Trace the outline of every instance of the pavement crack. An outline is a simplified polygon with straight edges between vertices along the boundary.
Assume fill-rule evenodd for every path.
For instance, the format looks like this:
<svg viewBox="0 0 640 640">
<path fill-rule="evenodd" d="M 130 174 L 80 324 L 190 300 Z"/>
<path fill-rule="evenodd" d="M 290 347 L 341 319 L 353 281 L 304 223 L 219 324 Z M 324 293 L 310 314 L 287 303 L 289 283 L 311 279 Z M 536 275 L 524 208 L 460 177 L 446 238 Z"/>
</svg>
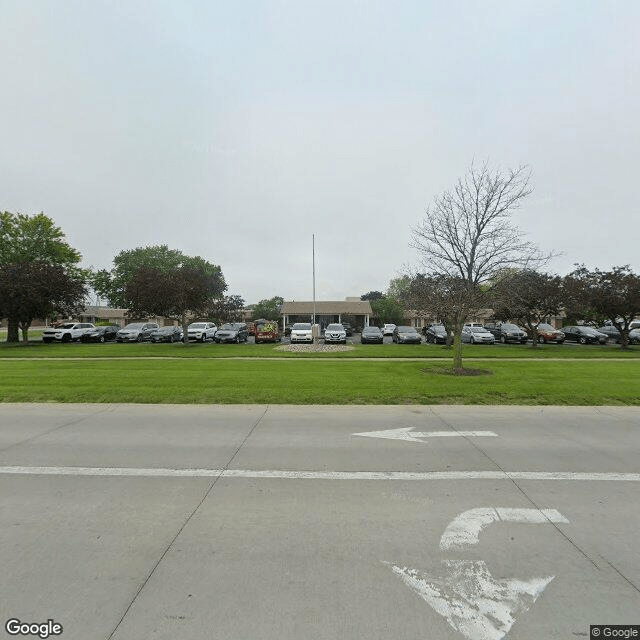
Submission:
<svg viewBox="0 0 640 640">
<path fill-rule="evenodd" d="M 15 447 L 28 443 L 55 432 L 70 426 L 72 426 L 105 412 L 114 410 L 112 406 L 107 406 L 91 414 L 77 418 L 30 437 L 11 444 L 5 447 L 0 448 L 0 452 L 4 452 Z"/>
<path fill-rule="evenodd" d="M 530 496 L 527 493 L 514 478 L 475 441 L 471 437 L 461 434 L 463 438 L 492 464 L 508 477 L 510 481 L 532 506 L 539 511 L 556 530 L 567 541 L 590 563 L 597 569 L 600 570 L 598 565 L 581 547 L 560 528 L 557 523 L 551 521 L 545 513 L 540 505 Z M 461 433 L 458 429 L 435 411 L 431 405 L 428 409 L 446 426 L 456 432 Z"/>
<path fill-rule="evenodd" d="M 637 592 L 640 593 L 640 588 L 628 578 L 612 563 L 608 559 L 603 556 L 600 556 L 607 564 Z"/>
<path fill-rule="evenodd" d="M 252 426 L 240 444 L 221 470 L 219 474 L 215 476 L 198 503 L 181 525 L 160 556 L 145 579 L 136 592 L 119 620 L 109 635 L 106 640 L 110 640 L 118 630 L 127 615 L 135 602 L 150 580 L 165 557 L 187 525 L 191 520 L 211 493 L 219 479 L 222 477 L 247 441 L 269 410 L 268 404 L 264 411 L 258 418 Z"/>
</svg>

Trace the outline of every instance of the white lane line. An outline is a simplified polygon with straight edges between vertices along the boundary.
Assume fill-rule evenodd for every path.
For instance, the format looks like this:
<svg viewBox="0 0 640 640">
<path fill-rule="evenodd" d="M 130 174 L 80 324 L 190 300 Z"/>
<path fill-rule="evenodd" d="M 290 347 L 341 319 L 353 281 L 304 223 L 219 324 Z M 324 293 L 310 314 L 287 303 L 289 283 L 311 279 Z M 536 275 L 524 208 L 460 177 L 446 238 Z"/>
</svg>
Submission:
<svg viewBox="0 0 640 640">
<path fill-rule="evenodd" d="M 570 523 L 567 519 L 555 509 L 544 509 L 492 507 L 480 507 L 465 511 L 450 522 L 441 538 L 440 545 L 441 550 L 454 549 L 459 549 L 465 546 L 478 544 L 480 531 L 492 523 L 501 521 L 534 524 L 545 524 L 549 522 L 558 523 Z"/>
<path fill-rule="evenodd" d="M 2 466 L 0 470 L 0 475 L 9 475 L 13 474 L 26 475 L 111 476 L 140 477 L 211 477 L 220 475 L 225 478 L 276 479 L 358 480 L 430 481 L 435 480 L 507 480 L 511 479 L 530 480 L 551 480 L 640 482 L 640 473 L 594 472 L 473 471 L 394 472 L 374 471 L 348 472 L 344 471 L 310 471 L 218 469 L 125 468 L 97 467 Z"/>
</svg>

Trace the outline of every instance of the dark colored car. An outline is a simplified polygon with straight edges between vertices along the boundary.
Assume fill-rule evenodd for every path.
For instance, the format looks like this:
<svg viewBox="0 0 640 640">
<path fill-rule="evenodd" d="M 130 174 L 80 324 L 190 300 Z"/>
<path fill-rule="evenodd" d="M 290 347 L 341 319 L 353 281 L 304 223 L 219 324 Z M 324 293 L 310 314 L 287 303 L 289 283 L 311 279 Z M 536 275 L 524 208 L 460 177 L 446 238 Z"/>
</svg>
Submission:
<svg viewBox="0 0 640 640">
<path fill-rule="evenodd" d="M 341 322 L 342 325 L 346 333 L 347 337 L 349 337 L 353 336 L 353 329 L 350 324 L 351 323 L 345 322 Z"/>
<path fill-rule="evenodd" d="M 581 344 L 596 343 L 605 344 L 607 340 L 607 335 L 598 331 L 591 327 L 577 326 L 562 327 L 562 331 L 565 335 L 565 340 L 570 341 L 578 342 Z"/>
<path fill-rule="evenodd" d="M 291 335 L 291 331 L 293 326 L 294 325 L 289 324 L 285 325 L 284 335 L 287 337 Z"/>
<path fill-rule="evenodd" d="M 611 325 L 605 325 L 607 326 L 600 327 L 596 330 L 607 335 L 608 339 L 615 341 L 617 343 L 621 343 L 621 334 L 615 326 Z M 629 332 L 629 344 L 638 344 L 640 341 L 640 330 L 634 329 Z"/>
<path fill-rule="evenodd" d="M 489 332 L 493 334 L 496 340 L 504 344 L 510 342 L 526 343 L 528 338 L 526 333 L 523 331 L 516 325 L 509 323 L 486 323 L 484 326 Z"/>
<path fill-rule="evenodd" d="M 246 342 L 248 338 L 248 330 L 245 323 L 226 323 L 216 333 L 214 339 L 216 343 L 225 342 L 232 342 L 237 343 L 242 342 Z"/>
<path fill-rule="evenodd" d="M 84 333 L 80 338 L 80 342 L 98 342 L 102 343 L 108 341 L 115 341 L 117 333 L 121 326 L 116 324 L 115 325 L 103 326 L 99 326 Z"/>
<path fill-rule="evenodd" d="M 158 329 L 151 334 L 151 342 L 157 343 L 162 342 L 170 342 L 170 343 L 182 341 L 183 337 L 183 331 L 181 327 L 167 326 Z"/>
<path fill-rule="evenodd" d="M 553 328 L 550 324 L 544 323 L 540 323 L 537 327 L 538 338 L 537 339 L 539 343 L 543 343 L 555 341 L 556 343 L 561 344 L 565 341 L 565 336 L 563 332 L 559 330 Z"/>
<path fill-rule="evenodd" d="M 397 326 L 394 330 L 392 336 L 392 341 L 399 344 L 402 343 L 407 344 L 411 343 L 416 344 L 421 344 L 422 340 L 420 335 L 414 327 L 408 326 Z"/>
<path fill-rule="evenodd" d="M 371 343 L 382 344 L 384 339 L 382 332 L 378 327 L 374 326 L 369 326 L 363 328 L 361 335 L 361 344 Z"/>
<path fill-rule="evenodd" d="M 435 343 L 440 343 L 445 344 L 446 342 L 447 336 L 445 327 L 442 325 L 432 325 L 426 328 L 425 337 L 427 342 Z"/>
<path fill-rule="evenodd" d="M 621 338 L 620 333 L 617 328 L 612 325 L 605 325 L 607 326 L 600 327 L 595 330 L 606 335 L 608 339 L 620 344 Z"/>
</svg>

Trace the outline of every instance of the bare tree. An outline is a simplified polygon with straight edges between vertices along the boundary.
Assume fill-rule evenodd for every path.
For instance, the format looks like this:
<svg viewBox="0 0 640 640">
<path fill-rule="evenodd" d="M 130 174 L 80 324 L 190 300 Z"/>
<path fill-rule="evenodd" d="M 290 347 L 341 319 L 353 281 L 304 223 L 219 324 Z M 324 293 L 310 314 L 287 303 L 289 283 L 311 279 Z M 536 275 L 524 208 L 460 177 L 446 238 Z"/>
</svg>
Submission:
<svg viewBox="0 0 640 640">
<path fill-rule="evenodd" d="M 491 170 L 486 163 L 479 167 L 471 166 L 466 175 L 458 180 L 454 188 L 435 198 L 421 223 L 413 228 L 411 246 L 419 251 L 423 268 L 432 275 L 459 278 L 466 288 L 466 293 L 473 302 L 467 308 L 474 308 L 482 302 L 478 297 L 478 288 L 486 293 L 492 279 L 508 267 L 532 268 L 546 262 L 551 256 L 542 254 L 536 245 L 527 240 L 511 219 L 513 214 L 531 193 L 529 170 L 525 165 L 508 171 Z M 464 313 L 458 313 L 454 328 L 454 369 L 462 370 L 461 332 L 466 318 Z"/>
</svg>

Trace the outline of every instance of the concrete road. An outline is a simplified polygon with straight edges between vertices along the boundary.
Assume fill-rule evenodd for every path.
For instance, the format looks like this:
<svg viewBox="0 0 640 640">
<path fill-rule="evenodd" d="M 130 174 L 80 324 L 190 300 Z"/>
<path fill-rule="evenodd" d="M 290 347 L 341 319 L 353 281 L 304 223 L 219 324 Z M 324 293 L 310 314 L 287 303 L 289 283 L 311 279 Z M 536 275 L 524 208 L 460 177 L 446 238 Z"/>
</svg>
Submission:
<svg viewBox="0 0 640 640">
<path fill-rule="evenodd" d="M 640 407 L 368 407 L 62 405 L 0 405 L 0 621 L 61 624 L 63 640 L 112 639 L 220 640 L 419 639 L 521 640 L 589 638 L 590 624 L 640 625 Z"/>
</svg>

